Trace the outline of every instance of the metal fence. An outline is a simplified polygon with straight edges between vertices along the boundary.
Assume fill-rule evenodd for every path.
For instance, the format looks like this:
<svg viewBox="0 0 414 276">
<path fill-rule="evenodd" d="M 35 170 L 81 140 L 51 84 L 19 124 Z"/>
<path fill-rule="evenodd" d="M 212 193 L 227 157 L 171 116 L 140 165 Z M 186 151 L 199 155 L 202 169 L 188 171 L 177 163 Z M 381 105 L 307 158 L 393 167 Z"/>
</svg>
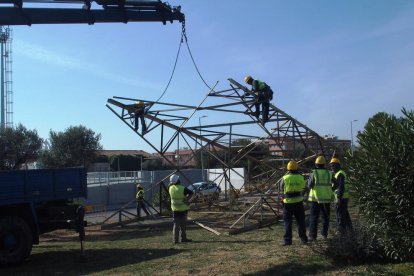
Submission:
<svg viewBox="0 0 414 276">
<path fill-rule="evenodd" d="M 131 171 L 109 172 L 93 172 L 87 174 L 88 192 L 88 198 L 85 203 L 89 207 L 94 210 L 115 209 L 135 199 L 136 191 L 136 183 L 141 183 L 145 191 L 145 200 L 151 203 L 155 195 L 159 194 L 160 188 L 159 183 L 166 178 L 163 184 L 168 185 L 168 176 L 175 172 L 172 170 L 164 170 L 160 171 Z M 198 169 L 189 169 L 180 171 L 181 178 L 181 182 L 184 186 L 203 181 L 202 171 Z M 215 182 L 221 187 L 223 192 L 228 187 L 226 181 L 220 175 L 223 170 L 204 170 L 205 175 L 204 179 Z M 237 174 L 233 173 L 230 175 L 233 185 L 240 186 L 244 183 L 244 169 L 237 169 Z"/>
</svg>

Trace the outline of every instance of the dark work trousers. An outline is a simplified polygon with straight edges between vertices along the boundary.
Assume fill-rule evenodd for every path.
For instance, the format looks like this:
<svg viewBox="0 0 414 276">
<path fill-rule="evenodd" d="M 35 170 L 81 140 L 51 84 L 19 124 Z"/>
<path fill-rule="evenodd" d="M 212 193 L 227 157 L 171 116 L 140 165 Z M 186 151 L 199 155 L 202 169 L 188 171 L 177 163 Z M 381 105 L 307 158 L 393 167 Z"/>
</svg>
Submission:
<svg viewBox="0 0 414 276">
<path fill-rule="evenodd" d="M 316 239 L 317 235 L 317 232 L 319 215 L 321 212 L 322 222 L 322 226 L 321 235 L 327 238 L 329 225 L 330 209 L 330 203 L 324 203 L 310 202 L 310 218 L 309 233 L 309 237 L 312 239 Z"/>
<path fill-rule="evenodd" d="M 258 117 L 259 117 L 260 113 L 260 105 L 262 105 L 262 117 L 263 123 L 267 122 L 269 113 L 269 104 L 270 104 L 267 96 L 264 95 L 264 92 L 260 92 L 260 93 L 257 100 L 255 104 L 255 116 Z"/>
<path fill-rule="evenodd" d="M 137 121 L 141 120 L 141 122 L 142 132 L 146 132 L 146 125 L 144 115 L 144 111 L 142 110 L 135 112 L 134 124 L 134 128 L 136 132 L 138 130 L 139 122 Z"/>
<path fill-rule="evenodd" d="M 185 212 L 173 212 L 173 242 L 177 242 L 176 243 L 180 241 L 187 240 L 186 231 L 187 215 L 188 211 L 183 211 Z M 181 235 L 181 240 L 180 238 Z"/>
<path fill-rule="evenodd" d="M 284 225 L 285 227 L 284 242 L 288 244 L 292 244 L 292 221 L 294 215 L 297 225 L 299 237 L 304 242 L 309 241 L 306 235 L 305 214 L 303 205 L 303 201 L 296 203 L 284 203 L 283 213 Z"/>
<path fill-rule="evenodd" d="M 340 231 L 343 232 L 349 231 L 353 229 L 352 223 L 348 209 L 348 199 L 338 199 L 338 201 L 336 205 L 336 215 L 339 228 Z"/>
<path fill-rule="evenodd" d="M 147 210 L 143 199 L 139 199 L 138 201 L 137 199 L 137 216 L 140 217 L 141 217 L 141 208 L 142 208 L 148 217 L 149 213 Z"/>
</svg>

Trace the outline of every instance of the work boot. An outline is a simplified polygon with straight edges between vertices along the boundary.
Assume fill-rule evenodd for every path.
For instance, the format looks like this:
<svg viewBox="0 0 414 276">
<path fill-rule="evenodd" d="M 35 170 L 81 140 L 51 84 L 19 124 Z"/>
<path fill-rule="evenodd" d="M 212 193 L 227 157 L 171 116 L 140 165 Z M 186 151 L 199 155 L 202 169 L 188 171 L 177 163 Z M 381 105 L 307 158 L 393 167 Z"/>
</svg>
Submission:
<svg viewBox="0 0 414 276">
<path fill-rule="evenodd" d="M 292 245 L 292 242 L 284 241 L 281 243 L 281 246 L 287 246 Z"/>
<path fill-rule="evenodd" d="M 184 239 L 180 241 L 184 243 L 187 242 L 192 242 L 192 240 L 190 239 Z"/>
</svg>

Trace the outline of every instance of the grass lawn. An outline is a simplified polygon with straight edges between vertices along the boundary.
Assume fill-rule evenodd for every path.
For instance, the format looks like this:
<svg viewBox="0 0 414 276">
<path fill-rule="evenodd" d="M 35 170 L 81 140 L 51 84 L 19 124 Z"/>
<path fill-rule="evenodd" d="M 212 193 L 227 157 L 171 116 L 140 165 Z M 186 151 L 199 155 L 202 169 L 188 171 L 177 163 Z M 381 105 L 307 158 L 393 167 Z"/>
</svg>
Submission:
<svg viewBox="0 0 414 276">
<path fill-rule="evenodd" d="M 209 275 L 300 275 L 309 274 L 344 275 L 352 274 L 363 275 L 414 275 L 414 263 L 392 264 L 369 264 L 357 266 L 343 265 L 335 265 L 314 250 L 316 245 L 301 245 L 295 232 L 292 246 L 284 247 L 280 245 L 284 229 L 282 224 L 233 236 L 224 235 L 218 236 L 191 223 L 188 230 L 188 236 L 194 241 L 190 243 L 172 245 L 171 226 L 145 226 L 131 225 L 121 228 L 100 231 L 94 230 L 87 230 L 86 259 L 82 262 L 79 257 L 79 245 L 76 234 L 66 231 L 57 231 L 42 236 L 42 242 L 33 248 L 31 257 L 18 267 L 0 268 L 0 275 L 152 275 L 186 275 L 190 274 Z"/>
</svg>

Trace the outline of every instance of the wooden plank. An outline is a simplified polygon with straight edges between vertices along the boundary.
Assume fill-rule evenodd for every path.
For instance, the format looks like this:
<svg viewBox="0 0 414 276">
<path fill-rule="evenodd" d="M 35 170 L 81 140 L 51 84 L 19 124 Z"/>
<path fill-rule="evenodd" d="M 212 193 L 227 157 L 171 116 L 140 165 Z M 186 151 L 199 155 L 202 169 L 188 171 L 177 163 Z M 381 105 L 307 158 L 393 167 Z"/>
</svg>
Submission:
<svg viewBox="0 0 414 276">
<path fill-rule="evenodd" d="M 264 220 L 258 223 L 244 227 L 245 228 L 231 229 L 229 231 L 229 235 L 235 235 L 241 233 L 247 232 L 253 230 L 269 226 L 278 223 L 278 219 L 273 219 L 271 220 Z"/>
<path fill-rule="evenodd" d="M 188 217 L 189 221 L 190 220 L 194 223 L 207 230 L 217 235 L 221 235 L 221 233 L 201 223 L 192 219 L 193 218 Z"/>
</svg>

